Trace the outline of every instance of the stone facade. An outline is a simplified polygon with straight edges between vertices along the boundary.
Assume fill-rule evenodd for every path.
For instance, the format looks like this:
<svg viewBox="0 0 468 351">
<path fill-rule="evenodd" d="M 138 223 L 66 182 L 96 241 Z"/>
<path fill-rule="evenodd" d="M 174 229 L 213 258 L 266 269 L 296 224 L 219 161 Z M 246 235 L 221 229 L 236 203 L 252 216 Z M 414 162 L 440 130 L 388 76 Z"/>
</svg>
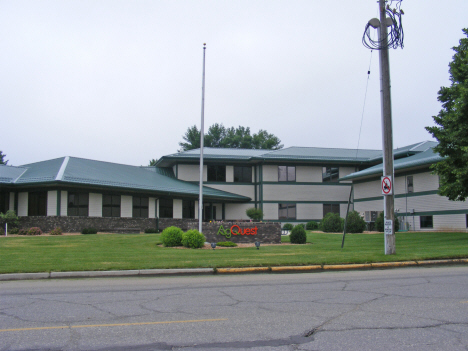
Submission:
<svg viewBox="0 0 468 351">
<path fill-rule="evenodd" d="M 207 241 L 208 242 L 231 241 L 235 243 L 253 243 L 256 241 L 263 243 L 281 243 L 281 227 L 280 223 L 250 222 L 217 222 L 212 223 L 204 223 L 202 229 Z M 193 222 L 188 225 L 189 229 L 198 229 L 198 222 Z M 231 233 L 240 233 L 241 231 L 243 235 L 234 235 Z"/>
<path fill-rule="evenodd" d="M 19 228 L 39 227 L 44 232 L 48 232 L 59 226 L 65 232 L 81 232 L 83 228 L 95 228 L 98 232 L 119 233 L 138 233 L 143 232 L 147 228 L 157 228 L 161 231 L 167 227 L 172 226 L 176 226 L 184 230 L 188 230 L 188 224 L 194 219 L 184 219 L 162 218 L 158 219 L 152 218 L 125 218 L 95 217 L 61 216 L 35 216 L 26 217 L 19 217 Z"/>
</svg>

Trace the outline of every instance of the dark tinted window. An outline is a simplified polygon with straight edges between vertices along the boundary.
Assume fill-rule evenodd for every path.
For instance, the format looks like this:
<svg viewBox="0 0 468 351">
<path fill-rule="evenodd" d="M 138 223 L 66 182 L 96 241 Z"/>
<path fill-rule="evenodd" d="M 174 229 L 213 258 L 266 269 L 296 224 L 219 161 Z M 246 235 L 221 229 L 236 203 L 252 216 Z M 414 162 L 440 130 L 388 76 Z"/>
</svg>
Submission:
<svg viewBox="0 0 468 351">
<path fill-rule="evenodd" d="M 103 217 L 120 217 L 120 213 L 121 201 L 120 195 L 103 195 L 103 214 L 102 212 Z"/>
<path fill-rule="evenodd" d="M 163 198 L 159 199 L 159 217 L 162 218 L 173 218 L 173 201 L 172 199 L 168 199 Z"/>
<path fill-rule="evenodd" d="M 324 218 L 326 214 L 330 212 L 333 213 L 337 213 L 339 216 L 340 212 L 340 205 L 338 204 L 323 204 L 323 216 Z"/>
<path fill-rule="evenodd" d="M 251 183 L 252 181 L 252 167 L 248 166 L 234 166 L 234 182 L 240 182 Z"/>
<path fill-rule="evenodd" d="M 339 177 L 339 168 L 337 167 L 323 167 L 322 180 L 324 182 L 338 181 Z"/>
<path fill-rule="evenodd" d="M 225 182 L 226 180 L 226 168 L 225 166 L 215 165 L 209 165 L 207 166 L 208 172 L 207 177 L 207 181 L 220 182 Z"/>
<path fill-rule="evenodd" d="M 433 228 L 433 216 L 420 216 L 420 227 L 423 228 Z"/>
<path fill-rule="evenodd" d="M 68 216 L 88 216 L 89 202 L 89 194 L 85 193 L 69 192 L 68 195 L 68 208 L 67 212 Z"/>
<path fill-rule="evenodd" d="M 143 197 L 133 196 L 133 210 L 132 217 L 137 218 L 148 218 L 149 210 L 148 211 L 149 203 L 149 198 L 147 197 Z"/>
<path fill-rule="evenodd" d="M 9 206 L 8 201 L 8 193 L 6 192 L 0 192 L 0 213 L 5 213 L 8 209 Z"/>
<path fill-rule="evenodd" d="M 407 176 L 407 193 L 413 193 L 414 191 L 413 180 L 413 176 Z"/>
<path fill-rule="evenodd" d="M 278 215 L 279 219 L 296 219 L 296 204 L 278 204 Z"/>
<path fill-rule="evenodd" d="M 47 214 L 47 193 L 48 192 L 45 191 L 41 192 L 30 192 L 28 195 L 28 216 L 46 216 Z"/>
<path fill-rule="evenodd" d="M 191 200 L 183 200 L 182 204 L 183 208 L 182 214 L 184 219 L 185 218 L 190 219 L 194 219 L 195 217 L 195 201 Z"/>
<path fill-rule="evenodd" d="M 283 182 L 289 181 L 294 182 L 296 179 L 296 167 L 294 166 L 278 166 L 278 181 L 281 182 L 285 181 Z"/>
</svg>

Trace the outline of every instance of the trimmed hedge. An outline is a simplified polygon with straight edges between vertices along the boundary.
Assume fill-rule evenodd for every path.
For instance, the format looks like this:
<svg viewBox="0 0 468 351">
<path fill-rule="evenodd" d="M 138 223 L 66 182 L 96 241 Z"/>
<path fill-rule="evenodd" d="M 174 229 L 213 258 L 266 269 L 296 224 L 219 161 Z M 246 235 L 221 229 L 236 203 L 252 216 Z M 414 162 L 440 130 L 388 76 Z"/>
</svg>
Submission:
<svg viewBox="0 0 468 351">
<path fill-rule="evenodd" d="M 252 208 L 248 208 L 246 211 L 246 215 L 253 220 L 256 221 L 262 220 L 263 216 L 263 212 L 262 209 L 253 207 Z"/>
<path fill-rule="evenodd" d="M 292 230 L 294 228 L 293 224 L 289 223 L 286 223 L 284 224 L 282 229 L 285 230 Z"/>
<path fill-rule="evenodd" d="M 204 235 L 197 230 L 193 229 L 189 230 L 182 235 L 182 245 L 188 248 L 200 248 L 204 246 L 205 240 L 206 240 Z"/>
<path fill-rule="evenodd" d="M 315 221 L 311 221 L 306 224 L 306 229 L 309 230 L 317 230 L 319 226 L 319 223 Z"/>
<path fill-rule="evenodd" d="M 239 246 L 235 243 L 230 241 L 225 241 L 223 242 L 219 242 L 218 241 L 217 246 L 224 247 L 235 247 Z"/>
<path fill-rule="evenodd" d="M 144 230 L 144 234 L 145 233 L 149 234 L 158 233 L 158 230 L 155 228 L 145 228 Z"/>
<path fill-rule="evenodd" d="M 343 219 L 336 213 L 332 213 L 330 212 L 326 214 L 321 223 L 321 228 L 323 232 L 330 232 L 334 233 L 341 232 L 343 231 L 344 219 Z"/>
<path fill-rule="evenodd" d="M 93 228 L 83 228 L 81 232 L 81 234 L 97 234 L 97 229 Z"/>
<path fill-rule="evenodd" d="M 293 244 L 305 244 L 306 242 L 306 232 L 303 225 L 298 224 L 291 230 L 290 237 L 290 242 Z"/>
<path fill-rule="evenodd" d="M 170 227 L 166 227 L 161 234 L 161 240 L 163 244 L 165 247 L 169 247 L 182 246 L 182 240 L 183 232 L 180 228 L 173 226 Z"/>
<path fill-rule="evenodd" d="M 362 233 L 366 227 L 366 224 L 364 220 L 357 211 L 353 211 L 348 214 L 348 216 L 346 226 L 346 232 L 349 233 Z"/>
</svg>

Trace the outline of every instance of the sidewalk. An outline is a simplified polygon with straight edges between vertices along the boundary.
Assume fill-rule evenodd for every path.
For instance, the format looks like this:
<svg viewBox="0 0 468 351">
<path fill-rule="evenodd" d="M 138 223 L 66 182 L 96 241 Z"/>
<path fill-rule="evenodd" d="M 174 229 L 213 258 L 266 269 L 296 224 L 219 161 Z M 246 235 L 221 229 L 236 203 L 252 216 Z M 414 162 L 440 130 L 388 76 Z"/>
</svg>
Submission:
<svg viewBox="0 0 468 351">
<path fill-rule="evenodd" d="M 206 268 L 184 269 L 157 269 L 135 270 L 101 271 L 84 271 L 37 273 L 22 273 L 0 274 L 0 281 L 22 280 L 45 279 L 79 278 L 118 277 L 141 276 L 145 277 L 152 276 L 201 275 L 220 274 L 241 274 L 264 273 L 283 273 L 316 272 L 370 269 L 382 269 L 417 266 L 442 265 L 468 264 L 468 258 L 462 259 L 454 259 L 436 260 L 418 261 L 384 262 L 361 264 L 325 265 L 297 266 L 259 267 L 231 268 Z"/>
</svg>

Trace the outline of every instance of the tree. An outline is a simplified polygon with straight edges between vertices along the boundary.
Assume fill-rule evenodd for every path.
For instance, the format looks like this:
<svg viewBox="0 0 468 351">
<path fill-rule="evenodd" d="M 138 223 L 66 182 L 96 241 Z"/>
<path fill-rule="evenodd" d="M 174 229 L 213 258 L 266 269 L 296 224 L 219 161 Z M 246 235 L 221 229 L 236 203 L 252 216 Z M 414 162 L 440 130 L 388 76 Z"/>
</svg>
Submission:
<svg viewBox="0 0 468 351">
<path fill-rule="evenodd" d="M 464 201 L 468 196 L 468 38 L 461 38 L 459 46 L 452 48 L 455 52 L 453 60 L 449 65 L 449 69 L 450 79 L 452 83 L 450 87 L 441 87 L 438 93 L 438 99 L 442 104 L 442 109 L 437 116 L 433 116 L 434 121 L 439 126 L 429 127 L 425 127 L 440 143 L 433 149 L 446 159 L 432 166 L 434 172 L 438 174 L 440 178 L 439 194 L 447 197 L 451 200 Z M 464 28 L 463 32 L 468 37 L 468 29 Z"/>
<path fill-rule="evenodd" d="M 151 159 L 149 162 L 148 166 L 154 166 L 152 167 L 156 166 L 156 164 L 158 160 L 159 159 Z"/>
<path fill-rule="evenodd" d="M 227 128 L 222 124 L 215 123 L 208 128 L 208 132 L 204 136 L 204 147 L 231 148 L 262 149 L 281 149 L 283 146 L 280 139 L 274 135 L 269 133 L 264 130 L 261 130 L 256 134 L 251 135 L 250 128 L 241 126 L 237 128 L 232 127 Z M 178 151 L 185 151 L 198 148 L 200 147 L 200 132 L 195 125 L 188 128 L 184 136 L 182 137 L 184 141 L 179 143 L 181 150 Z"/>
<path fill-rule="evenodd" d="M 4 160 L 4 159 L 6 156 L 6 154 L 2 154 L 4 153 L 0 150 L 0 164 L 8 165 L 6 164 L 8 164 L 8 160 Z"/>
</svg>

